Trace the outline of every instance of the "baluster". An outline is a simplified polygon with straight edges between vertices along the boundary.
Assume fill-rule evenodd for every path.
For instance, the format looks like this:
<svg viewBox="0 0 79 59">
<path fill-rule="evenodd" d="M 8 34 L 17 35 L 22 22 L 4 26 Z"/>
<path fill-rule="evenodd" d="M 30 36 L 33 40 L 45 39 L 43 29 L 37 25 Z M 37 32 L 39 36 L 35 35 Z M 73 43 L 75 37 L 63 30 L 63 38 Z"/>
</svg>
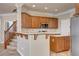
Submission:
<svg viewBox="0 0 79 59">
<path fill-rule="evenodd" d="M 21 37 L 23 37 L 23 34 L 20 34 Z"/>
<path fill-rule="evenodd" d="M 48 39 L 48 34 L 46 34 L 46 39 Z"/>
<path fill-rule="evenodd" d="M 26 39 L 28 39 L 28 35 L 26 34 L 24 35 Z"/>
<path fill-rule="evenodd" d="M 36 40 L 38 35 L 39 34 L 34 34 L 34 40 Z"/>
</svg>

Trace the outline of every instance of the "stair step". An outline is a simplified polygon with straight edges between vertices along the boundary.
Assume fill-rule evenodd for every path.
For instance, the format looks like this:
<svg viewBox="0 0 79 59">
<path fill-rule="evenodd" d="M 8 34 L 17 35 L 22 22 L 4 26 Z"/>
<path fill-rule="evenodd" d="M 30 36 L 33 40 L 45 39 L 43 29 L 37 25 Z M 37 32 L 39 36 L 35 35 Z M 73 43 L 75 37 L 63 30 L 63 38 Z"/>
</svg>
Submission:
<svg viewBox="0 0 79 59">
<path fill-rule="evenodd" d="M 9 49 L 16 49 L 18 47 L 14 47 L 9 45 L 9 46 L 6 47 Z"/>
<path fill-rule="evenodd" d="M 16 39 L 18 37 L 14 36 L 13 39 Z"/>
<path fill-rule="evenodd" d="M 17 47 L 17 45 L 11 44 L 7 46 L 16 47 Z"/>
<path fill-rule="evenodd" d="M 17 45 L 17 41 L 16 36 L 13 38 L 12 38 L 8 46 L 7 47 L 7 48 L 12 49 L 16 49 Z"/>
<path fill-rule="evenodd" d="M 13 42 L 12 42 L 11 41 L 9 45 L 16 46 L 18 44 Z"/>
<path fill-rule="evenodd" d="M 17 39 L 12 39 L 12 42 L 17 42 Z"/>
<path fill-rule="evenodd" d="M 10 44 L 15 45 L 18 43 L 16 42 L 10 42 Z"/>
<path fill-rule="evenodd" d="M 17 43 L 17 41 L 16 40 L 12 40 L 12 43 Z"/>
</svg>

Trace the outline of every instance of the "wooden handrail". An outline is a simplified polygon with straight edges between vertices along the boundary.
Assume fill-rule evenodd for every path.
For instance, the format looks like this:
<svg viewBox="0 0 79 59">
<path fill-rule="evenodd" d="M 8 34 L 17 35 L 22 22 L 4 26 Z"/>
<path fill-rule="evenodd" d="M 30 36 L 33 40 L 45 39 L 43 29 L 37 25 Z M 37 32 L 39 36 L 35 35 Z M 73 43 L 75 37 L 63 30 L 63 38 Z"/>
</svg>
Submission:
<svg viewBox="0 0 79 59">
<path fill-rule="evenodd" d="M 28 34 L 16 32 L 17 31 L 9 31 L 14 25 L 15 27 L 16 21 L 5 31 L 4 35 L 5 34 L 4 47 L 6 50 L 7 48 L 7 47 L 10 41 L 14 36 L 18 36 L 25 37 L 27 40 L 28 38 Z M 13 30 L 13 29 L 12 28 L 12 30 Z"/>
<path fill-rule="evenodd" d="M 4 43 L 4 47 L 6 50 L 8 43 L 9 45 L 10 40 L 14 37 L 15 34 L 10 32 L 9 30 L 13 30 L 11 31 L 14 32 L 16 31 L 14 28 L 15 25 L 16 27 L 16 21 L 14 21 L 12 25 L 5 31 L 4 32 L 4 36 L 5 38 Z M 13 26 L 13 29 L 10 28 L 12 28 Z"/>
<path fill-rule="evenodd" d="M 10 32 L 16 35 L 17 36 L 21 36 L 22 38 L 24 35 L 27 40 L 28 38 L 28 34 L 16 32 Z"/>
<path fill-rule="evenodd" d="M 17 35 L 28 35 L 25 33 L 15 32 L 11 32 L 9 33 L 13 33 Z"/>
<path fill-rule="evenodd" d="M 12 25 L 6 30 L 5 29 L 5 33 L 9 31 L 16 23 L 16 21 L 14 21 Z"/>
</svg>

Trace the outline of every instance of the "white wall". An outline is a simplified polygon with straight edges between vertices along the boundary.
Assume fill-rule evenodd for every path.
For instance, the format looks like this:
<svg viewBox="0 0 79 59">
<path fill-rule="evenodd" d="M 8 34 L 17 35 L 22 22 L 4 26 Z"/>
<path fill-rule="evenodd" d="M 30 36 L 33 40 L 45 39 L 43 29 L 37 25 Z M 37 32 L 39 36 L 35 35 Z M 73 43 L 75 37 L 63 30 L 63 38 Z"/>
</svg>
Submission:
<svg viewBox="0 0 79 59">
<path fill-rule="evenodd" d="M 6 29 L 6 22 L 8 21 L 12 21 L 16 20 L 16 13 L 9 13 L 7 14 L 0 14 L 1 22 L 2 29 L 1 27 L 2 31 L 1 29 L 2 35 L 1 36 L 2 38 L 0 42 L 0 43 L 4 43 L 4 32 Z"/>
<path fill-rule="evenodd" d="M 0 17 L 0 42 L 1 44 L 3 40 L 2 39 L 2 19 L 1 21 L 2 17 Z"/>
<path fill-rule="evenodd" d="M 61 28 L 60 29 L 61 35 L 70 35 L 70 18 L 67 18 L 59 20 L 61 21 L 61 26 L 60 24 Z"/>
<path fill-rule="evenodd" d="M 23 37 L 17 37 L 17 51 L 21 54 L 19 55 L 25 56 L 29 56 L 29 52 L 30 48 L 29 47 L 29 39 L 24 38 L 26 37 L 21 38 Z"/>
<path fill-rule="evenodd" d="M 75 9 L 71 9 L 71 10 L 58 14 L 57 17 L 59 18 L 60 22 L 60 29 L 61 35 L 70 35 L 70 22 L 71 18 L 75 12 Z"/>
<path fill-rule="evenodd" d="M 36 40 L 34 40 L 34 35 L 30 35 L 30 40 L 29 38 L 30 42 L 30 46 L 29 51 L 30 49 L 30 55 L 33 56 L 50 56 L 50 47 L 49 42 L 50 42 L 48 37 L 46 40 L 46 35 L 38 35 Z"/>
<path fill-rule="evenodd" d="M 28 39 L 25 39 L 25 37 L 22 38 L 20 37 L 17 38 L 18 42 L 17 40 L 17 51 L 23 56 L 49 56 L 50 54 L 50 48 L 49 44 L 50 40 L 49 42 L 49 36 L 47 40 L 45 36 L 46 35 L 38 35 L 36 40 L 34 40 L 34 35 L 28 35 Z"/>
</svg>

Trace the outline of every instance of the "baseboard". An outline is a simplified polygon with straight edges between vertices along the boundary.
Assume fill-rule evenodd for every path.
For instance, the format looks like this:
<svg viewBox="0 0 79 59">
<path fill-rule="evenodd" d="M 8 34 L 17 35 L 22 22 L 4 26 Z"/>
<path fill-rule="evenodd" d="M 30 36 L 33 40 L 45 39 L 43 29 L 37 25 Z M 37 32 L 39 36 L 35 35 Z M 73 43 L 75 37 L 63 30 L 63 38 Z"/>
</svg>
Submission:
<svg viewBox="0 0 79 59">
<path fill-rule="evenodd" d="M 17 48 L 17 52 L 22 56 L 25 56 L 20 52 Z"/>
</svg>

